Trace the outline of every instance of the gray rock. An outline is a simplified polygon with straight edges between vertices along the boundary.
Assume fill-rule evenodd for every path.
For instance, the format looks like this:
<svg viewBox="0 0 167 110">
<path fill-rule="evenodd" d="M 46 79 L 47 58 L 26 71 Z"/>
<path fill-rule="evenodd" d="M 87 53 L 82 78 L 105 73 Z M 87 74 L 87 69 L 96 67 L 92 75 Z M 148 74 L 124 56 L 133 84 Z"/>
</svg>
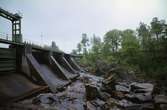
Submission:
<svg viewBox="0 0 167 110">
<path fill-rule="evenodd" d="M 96 110 L 96 107 L 89 101 L 87 101 L 86 106 L 86 110 Z"/>
<path fill-rule="evenodd" d="M 133 105 L 133 103 L 127 100 L 123 99 L 123 100 L 118 101 L 118 105 L 122 107 L 126 108 Z"/>
<path fill-rule="evenodd" d="M 163 110 L 167 110 L 167 104 L 160 104 L 160 109 Z"/>
<path fill-rule="evenodd" d="M 95 100 L 87 101 L 87 110 L 103 110 L 105 107 L 105 102 L 99 99 L 97 99 Z"/>
<path fill-rule="evenodd" d="M 99 91 L 100 97 L 99 98 L 105 101 L 109 99 L 111 96 L 111 95 L 105 92 L 100 91 L 100 93 Z"/>
<path fill-rule="evenodd" d="M 121 85 L 115 85 L 115 90 L 117 91 L 124 92 L 128 92 L 126 93 L 130 92 L 130 89 L 128 87 Z"/>
<path fill-rule="evenodd" d="M 149 93 L 136 93 L 130 94 L 126 94 L 126 98 L 132 101 L 137 103 L 144 102 L 149 102 L 153 100 L 151 93 L 147 92 Z"/>
<path fill-rule="evenodd" d="M 143 103 L 145 104 L 141 104 L 140 110 L 155 110 L 154 105 L 153 103 Z"/>
<path fill-rule="evenodd" d="M 131 83 L 130 87 L 132 92 L 138 92 L 136 93 L 147 92 L 151 92 L 152 94 L 154 87 L 154 85 L 150 83 L 141 83 L 133 82 L 135 83 Z"/>
<path fill-rule="evenodd" d="M 167 104 L 167 96 L 163 95 L 156 95 L 154 98 L 154 102 L 160 104 Z"/>
<path fill-rule="evenodd" d="M 89 84 L 85 84 L 86 94 L 86 99 L 88 100 L 92 100 L 98 98 L 96 97 L 100 97 L 99 92 L 97 88 L 98 87 L 96 87 L 93 85 Z"/>
<path fill-rule="evenodd" d="M 52 103 L 57 101 L 58 99 L 59 98 L 55 95 L 51 93 L 46 93 L 48 94 L 41 94 L 36 97 L 33 101 L 33 103 L 38 104 L 36 103 L 41 104 L 52 104 Z"/>
</svg>

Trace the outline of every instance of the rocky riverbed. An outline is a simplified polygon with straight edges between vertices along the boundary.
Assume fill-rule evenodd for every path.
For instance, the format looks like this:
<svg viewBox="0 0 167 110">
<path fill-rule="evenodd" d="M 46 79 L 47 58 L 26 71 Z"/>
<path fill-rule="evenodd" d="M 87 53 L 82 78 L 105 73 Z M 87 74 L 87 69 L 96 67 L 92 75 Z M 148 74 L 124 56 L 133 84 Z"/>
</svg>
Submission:
<svg viewBox="0 0 167 110">
<path fill-rule="evenodd" d="M 155 88 L 156 88 L 154 83 L 138 81 L 131 81 L 126 79 L 124 80 L 118 80 L 118 75 L 116 78 L 116 76 L 112 74 L 107 77 L 108 78 L 103 78 L 88 74 L 89 73 L 81 73 L 79 77 L 73 83 L 69 85 L 62 91 L 54 94 L 50 92 L 46 93 L 42 93 L 34 97 L 15 103 L 9 106 L 7 106 L 6 105 L 5 110 L 55 110 L 167 110 L 167 96 L 164 95 L 166 94 L 158 94 L 155 92 Z M 3 110 L 4 108 L 0 108 Z"/>
</svg>

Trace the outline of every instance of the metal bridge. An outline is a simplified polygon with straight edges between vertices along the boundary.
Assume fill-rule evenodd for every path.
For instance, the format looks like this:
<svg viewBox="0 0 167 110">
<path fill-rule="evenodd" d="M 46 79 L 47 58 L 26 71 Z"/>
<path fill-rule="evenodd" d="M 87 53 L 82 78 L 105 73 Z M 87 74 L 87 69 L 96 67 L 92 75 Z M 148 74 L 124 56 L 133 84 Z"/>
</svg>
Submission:
<svg viewBox="0 0 167 110">
<path fill-rule="evenodd" d="M 5 44 L 10 45 L 6 48 L 0 48 L 0 102 L 1 104 L 9 102 L 17 101 L 23 99 L 32 95 L 39 92 L 48 90 L 53 92 L 57 92 L 79 76 L 79 72 L 83 71 L 82 70 L 77 64 L 74 59 L 75 56 L 62 52 L 46 49 L 40 46 L 36 45 L 31 45 L 27 43 L 23 43 L 22 41 L 21 26 L 21 19 L 22 17 L 17 14 L 13 14 L 7 11 L 0 8 L 0 16 L 5 18 L 11 21 L 12 25 L 12 38 L 10 39 L 6 37 L 4 38 L 0 38 L 0 44 Z"/>
</svg>

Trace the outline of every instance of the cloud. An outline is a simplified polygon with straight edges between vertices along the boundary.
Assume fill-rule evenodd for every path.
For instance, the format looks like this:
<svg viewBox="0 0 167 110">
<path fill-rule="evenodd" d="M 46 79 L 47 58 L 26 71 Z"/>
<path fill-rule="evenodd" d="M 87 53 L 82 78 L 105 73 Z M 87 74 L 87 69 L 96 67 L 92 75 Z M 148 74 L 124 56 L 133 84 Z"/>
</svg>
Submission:
<svg viewBox="0 0 167 110">
<path fill-rule="evenodd" d="M 41 0 L 11 0 L 0 1 L 0 6 L 4 7 L 9 10 L 16 13 L 19 9 L 23 14 L 23 20 L 22 24 L 24 37 L 33 41 L 41 42 L 41 34 L 43 35 L 43 39 L 45 43 L 50 44 L 52 40 L 56 41 L 57 45 L 62 49 L 67 52 L 71 51 L 81 39 L 81 33 L 88 33 L 89 36 L 92 36 L 94 33 L 99 36 L 103 37 L 106 31 L 116 28 L 120 29 L 131 28 L 135 29 L 138 25 L 140 21 L 147 23 L 149 23 L 152 18 L 156 16 L 162 19 L 167 19 L 167 12 L 166 8 L 167 0 Z"/>
</svg>

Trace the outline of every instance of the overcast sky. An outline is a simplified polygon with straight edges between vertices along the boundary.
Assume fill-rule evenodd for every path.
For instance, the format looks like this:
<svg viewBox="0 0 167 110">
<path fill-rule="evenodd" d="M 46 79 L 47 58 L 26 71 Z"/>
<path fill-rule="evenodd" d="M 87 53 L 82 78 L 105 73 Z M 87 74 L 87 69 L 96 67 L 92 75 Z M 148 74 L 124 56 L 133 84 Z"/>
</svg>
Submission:
<svg viewBox="0 0 167 110">
<path fill-rule="evenodd" d="M 23 16 L 22 23 L 22 32 L 25 39 L 40 43 L 50 44 L 54 40 L 59 47 L 66 52 L 70 52 L 72 49 L 76 48 L 77 43 L 81 40 L 81 33 L 87 33 L 89 37 L 95 34 L 98 36 L 103 37 L 106 32 L 112 29 L 124 29 L 129 28 L 136 29 L 140 21 L 144 22 L 148 24 L 153 17 L 157 17 L 161 19 L 165 19 L 167 22 L 167 0 L 0 0 L 0 7 L 1 7 L 9 11 L 14 13 L 21 12 Z M 0 32 L 11 33 L 11 27 L 10 22 L 0 17 Z"/>
</svg>

